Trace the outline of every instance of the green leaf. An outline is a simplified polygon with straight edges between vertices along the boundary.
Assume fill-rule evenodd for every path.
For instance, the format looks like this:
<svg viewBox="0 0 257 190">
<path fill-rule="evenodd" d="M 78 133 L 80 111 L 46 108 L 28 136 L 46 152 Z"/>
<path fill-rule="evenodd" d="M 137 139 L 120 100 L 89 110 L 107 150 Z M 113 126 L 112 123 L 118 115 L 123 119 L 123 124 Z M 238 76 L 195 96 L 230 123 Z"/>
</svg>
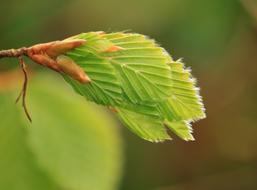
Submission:
<svg viewBox="0 0 257 190">
<path fill-rule="evenodd" d="M 100 104 L 118 105 L 122 99 L 128 98 L 130 102 L 138 103 L 145 101 L 160 101 L 168 97 L 171 93 L 171 76 L 170 67 L 165 63 L 171 61 L 171 57 L 164 50 L 151 40 L 140 34 L 133 34 L 119 33 L 105 34 L 93 33 L 92 32 L 78 35 L 72 38 L 86 39 L 86 44 L 66 54 L 75 61 L 80 66 L 81 66 L 92 80 L 92 83 L 86 87 L 83 85 L 75 84 L 66 78 L 67 81 L 73 85 L 75 89 L 81 89 L 80 92 L 90 100 Z M 122 47 L 119 50 L 112 52 L 107 51 L 113 47 Z"/>
<path fill-rule="evenodd" d="M 144 139 L 151 141 L 162 141 L 170 138 L 166 132 L 164 127 L 164 123 L 168 122 L 171 130 L 176 131 L 176 134 L 185 140 L 192 140 L 193 138 L 190 132 L 188 123 L 204 118 L 205 116 L 202 100 L 199 94 L 199 89 L 195 87 L 195 80 L 191 75 L 190 70 L 186 69 L 181 61 L 173 61 L 170 55 L 154 41 L 143 35 L 132 33 L 124 33 L 120 32 L 107 34 L 100 32 L 81 33 L 71 38 L 77 38 L 87 40 L 85 44 L 66 54 L 76 63 L 85 70 L 92 81 L 90 84 L 82 84 L 64 75 L 65 80 L 72 85 L 76 92 L 93 102 L 111 107 L 116 109 L 120 118 L 130 130 Z"/>
<path fill-rule="evenodd" d="M 195 140 L 192 134 L 193 131 L 189 122 L 183 121 L 176 121 L 170 122 L 166 120 L 165 123 L 166 126 L 173 132 L 182 139 L 186 141 L 193 141 Z"/>
<path fill-rule="evenodd" d="M 205 118 L 205 114 L 201 96 L 199 94 L 199 88 L 195 88 L 195 80 L 192 76 L 189 69 L 185 69 L 184 64 L 180 61 L 173 62 L 169 64 L 172 71 L 172 95 L 168 100 L 163 102 L 159 104 L 159 109 L 165 116 L 168 120 L 173 121 L 173 120 L 178 121 L 184 120 L 195 121 L 200 119 Z"/>
<path fill-rule="evenodd" d="M 167 134 L 166 130 L 162 124 L 162 121 L 152 117 L 145 115 L 133 112 L 125 109 L 119 108 L 118 107 L 117 112 L 117 113 L 119 117 L 130 130 L 142 138 L 149 141 L 154 142 L 158 142 L 171 139 L 169 135 Z"/>
<path fill-rule="evenodd" d="M 89 189 L 94 190 L 112 190 L 117 189 L 117 184 L 121 175 L 121 143 L 115 122 L 109 117 L 107 113 L 98 107 L 89 104 L 65 87 L 56 77 L 39 75 L 38 78 L 33 78 L 33 82 L 29 86 L 28 106 L 32 116 L 33 124 L 28 124 L 24 117 L 24 113 L 17 110 L 17 106 L 12 102 L 16 98 L 11 95 L 0 95 L 0 113 L 5 116 L 0 121 L 0 151 L 2 152 L 0 166 L 0 189 L 21 190 L 31 190 L 40 189 L 58 190 L 60 189 L 79 190 Z"/>
<path fill-rule="evenodd" d="M 61 190 L 56 183 L 55 184 L 38 165 L 35 160 L 34 156 L 27 145 L 27 136 L 26 125 L 23 121 L 17 108 L 13 103 L 12 94 L 8 93 L 0 93 L 0 113 L 5 116 L 1 118 L 0 123 L 0 149 L 1 153 L 0 170 L 0 189 L 19 190 L 46 190 Z"/>
<path fill-rule="evenodd" d="M 168 97 L 171 93 L 171 75 L 169 66 L 167 64 L 172 58 L 166 53 L 164 49 L 158 46 L 154 41 L 147 38 L 146 36 L 138 34 L 115 33 L 103 35 L 108 39 L 116 46 L 123 48 L 122 50 L 114 52 L 102 53 L 101 55 L 108 58 L 114 66 L 117 72 L 122 85 L 124 91 L 128 97 L 131 102 L 137 103 L 147 101 L 160 101 Z"/>
<path fill-rule="evenodd" d="M 100 108 L 89 104 L 72 93 L 61 87 L 60 83 L 53 84 L 54 78 L 52 80 L 44 78 L 38 78 L 37 83 L 33 86 L 30 94 L 31 110 L 33 114 L 33 126 L 29 128 L 29 143 L 38 160 L 39 165 L 59 184 L 68 189 L 73 189 L 109 190 L 117 189 L 116 185 L 119 179 L 121 166 L 120 140 L 117 131 L 115 122 Z M 63 93 L 57 93 L 56 89 Z M 52 83 L 50 87 L 48 83 Z"/>
<path fill-rule="evenodd" d="M 67 76 L 63 75 L 66 81 L 71 84 L 76 91 L 80 94 L 84 96 L 89 100 L 95 102 L 99 104 L 108 105 L 117 105 L 122 99 L 122 90 L 116 74 L 115 70 L 108 60 L 100 57 L 97 54 L 98 51 L 102 51 L 111 47 L 112 44 L 108 41 L 100 38 L 99 34 L 93 33 L 87 33 L 76 36 L 77 38 L 82 38 L 87 40 L 85 45 L 75 49 L 66 54 L 75 61 L 80 67 L 84 69 L 87 74 L 91 79 L 92 83 L 85 85 L 81 84 Z"/>
</svg>

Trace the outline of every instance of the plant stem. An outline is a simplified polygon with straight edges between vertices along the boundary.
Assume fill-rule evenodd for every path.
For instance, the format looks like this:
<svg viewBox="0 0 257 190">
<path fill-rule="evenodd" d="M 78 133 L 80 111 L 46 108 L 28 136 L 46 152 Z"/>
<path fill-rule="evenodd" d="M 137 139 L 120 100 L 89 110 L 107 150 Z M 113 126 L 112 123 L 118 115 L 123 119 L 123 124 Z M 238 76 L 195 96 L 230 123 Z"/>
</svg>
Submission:
<svg viewBox="0 0 257 190">
<path fill-rule="evenodd" d="M 1 50 L 0 53 L 0 60 L 1 58 L 10 57 L 17 57 L 17 58 L 28 54 L 27 53 L 28 48 L 24 47 L 22 48 L 17 49 Z"/>
<path fill-rule="evenodd" d="M 22 97 L 22 105 L 25 113 L 29 121 L 32 122 L 32 120 L 27 108 L 26 103 L 26 95 L 28 79 L 26 67 L 26 65 L 23 59 L 23 56 L 27 56 L 28 48 L 24 47 L 23 48 L 15 49 L 4 50 L 0 51 L 0 59 L 3 58 L 7 57 L 11 57 L 18 58 L 24 75 L 24 81 L 22 89 L 17 99 L 16 98 L 16 103 L 18 102 L 21 97 Z"/>
<path fill-rule="evenodd" d="M 20 99 L 22 96 L 22 105 L 25 113 L 29 121 L 32 122 L 32 120 L 27 108 L 26 103 L 26 96 L 27 88 L 28 80 L 28 76 L 26 68 L 26 65 L 22 57 L 20 55 L 19 60 L 22 70 L 24 74 L 24 81 L 22 89 L 19 95 L 16 100 L 16 102 L 17 104 Z"/>
</svg>

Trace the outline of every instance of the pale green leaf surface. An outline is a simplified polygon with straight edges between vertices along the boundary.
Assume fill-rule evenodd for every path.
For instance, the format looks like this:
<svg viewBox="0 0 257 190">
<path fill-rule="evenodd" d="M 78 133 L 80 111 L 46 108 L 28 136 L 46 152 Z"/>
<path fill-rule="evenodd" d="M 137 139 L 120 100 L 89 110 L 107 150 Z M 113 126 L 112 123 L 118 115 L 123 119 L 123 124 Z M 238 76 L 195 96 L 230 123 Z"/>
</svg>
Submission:
<svg viewBox="0 0 257 190">
<path fill-rule="evenodd" d="M 34 156 L 29 149 L 27 145 L 27 137 L 26 124 L 24 123 L 19 111 L 17 110 L 17 106 L 14 105 L 11 93 L 0 93 L 0 113 L 5 116 L 1 118 L 0 123 L 0 149 L 1 153 L 0 160 L 0 189 L 3 190 L 46 190 L 61 190 L 43 171 L 38 165 L 35 160 Z"/>
<path fill-rule="evenodd" d="M 121 155 L 121 143 L 115 122 L 102 110 L 98 107 L 90 105 L 62 85 L 56 77 L 40 75 L 38 78 L 33 78 L 33 83 L 30 83 L 29 88 L 28 106 L 34 123 L 29 124 L 24 117 L 24 113 L 15 108 L 21 108 L 13 103 L 15 96 L 5 95 L 0 95 L 0 113 L 5 116 L 0 121 L 0 149 L 3 154 L 0 157 L 0 190 L 62 190 L 66 189 L 73 190 L 82 190 L 86 189 L 95 190 L 113 190 L 118 188 L 117 185 L 121 175 L 122 156 Z"/>
<path fill-rule="evenodd" d="M 157 119 L 161 120 L 163 118 L 160 116 L 160 112 L 156 109 L 156 104 L 149 104 L 151 103 L 145 104 L 134 104 L 127 102 L 123 102 L 121 106 L 123 108 L 130 111 L 141 114 Z"/>
<path fill-rule="evenodd" d="M 184 68 L 184 64 L 180 61 L 176 61 L 169 64 L 171 68 L 172 72 L 172 95 L 168 100 L 163 102 L 159 104 L 159 109 L 165 116 L 168 120 L 173 121 L 173 120 L 177 121 L 184 120 L 195 121 L 201 119 L 205 117 L 204 109 L 201 96 L 199 94 L 199 89 L 195 87 L 195 80 L 190 73 L 190 70 Z"/>
<path fill-rule="evenodd" d="M 170 67 L 165 63 L 171 61 L 171 57 L 167 54 L 165 50 L 160 47 L 153 41 L 142 35 L 138 34 L 115 33 L 109 34 L 102 34 L 91 32 L 78 35 L 72 38 L 81 38 L 86 40 L 86 44 L 66 54 L 81 66 L 92 80 L 92 88 L 88 91 L 97 91 L 96 88 L 101 88 L 103 91 L 98 98 L 93 100 L 98 103 L 103 104 L 116 105 L 120 102 L 121 98 L 128 98 L 129 101 L 136 103 L 140 103 L 146 101 L 160 101 L 163 99 L 168 98 L 171 92 L 171 76 Z M 108 52 L 108 49 L 114 46 L 123 48 L 114 52 Z M 90 92 L 83 94 L 87 97 Z M 128 47 L 126 43 L 131 44 Z M 105 100 L 101 100 L 102 96 Z M 135 46 L 131 47 L 132 43 Z M 92 100 L 92 97 L 87 99 Z M 115 86 L 112 88 L 109 86 Z"/>
<path fill-rule="evenodd" d="M 125 125 L 133 132 L 142 138 L 149 141 L 154 142 L 158 142 L 171 139 L 169 135 L 167 133 L 161 121 L 155 118 L 153 118 L 149 116 L 133 112 L 125 109 L 119 108 L 118 107 L 117 112 L 117 113 L 120 118 Z"/>
<path fill-rule="evenodd" d="M 160 101 L 166 98 L 170 95 L 171 91 L 171 86 L 169 85 L 171 82 L 171 75 L 169 66 L 167 64 L 172 58 L 167 54 L 165 50 L 158 46 L 154 41 L 149 39 L 144 35 L 129 33 L 113 33 L 104 35 L 104 37 L 108 39 L 116 46 L 122 47 L 124 49 L 114 52 L 102 53 L 102 56 L 108 57 L 111 62 L 115 67 L 122 85 L 124 91 L 130 100 L 131 102 L 138 103 L 146 101 Z M 127 46 L 132 44 L 135 46 Z M 146 43 L 149 46 L 145 46 Z"/>
<path fill-rule="evenodd" d="M 182 139 L 186 141 L 191 141 L 195 140 L 192 134 L 193 131 L 191 127 L 190 123 L 189 123 L 185 121 L 175 121 L 171 122 L 169 121 L 165 121 L 165 125 L 173 132 Z"/>
<path fill-rule="evenodd" d="M 89 104 L 75 94 L 62 87 L 59 82 L 53 83 L 57 78 L 48 79 L 40 77 L 31 88 L 30 95 L 30 108 L 33 115 L 33 123 L 29 130 L 29 142 L 31 149 L 37 157 L 38 163 L 48 174 L 55 181 L 67 189 L 82 190 L 86 189 L 95 190 L 112 190 L 117 188 L 117 183 L 121 175 L 121 157 L 120 146 L 121 144 L 115 122 L 100 108 Z M 48 83 L 52 83 L 50 87 Z"/>
<path fill-rule="evenodd" d="M 81 84 L 78 82 L 71 79 L 67 76 L 63 75 L 66 81 L 72 85 L 81 95 L 85 96 L 88 100 L 93 101 L 99 104 L 108 105 L 116 105 L 121 101 L 122 97 L 122 90 L 119 82 L 116 76 L 116 72 L 112 66 L 107 60 L 100 58 L 89 52 L 85 50 L 84 46 L 79 49 L 74 50 L 68 54 L 79 66 L 83 68 L 92 81 L 90 84 Z"/>
<path fill-rule="evenodd" d="M 92 80 L 91 84 L 82 84 L 64 75 L 67 82 L 71 84 L 77 93 L 96 103 L 116 108 L 122 121 L 135 133 L 141 137 L 150 141 L 158 141 L 167 138 L 168 134 L 164 134 L 163 122 L 167 121 L 171 123 L 175 123 L 171 129 L 178 128 L 179 132 L 183 127 L 186 128 L 188 122 L 195 121 L 205 117 L 204 109 L 202 100 L 199 94 L 199 89 L 195 87 L 195 81 L 190 72 L 181 61 L 173 61 L 170 55 L 154 41 L 143 35 L 132 33 L 124 33 L 120 32 L 105 34 L 101 32 L 92 32 L 88 33 L 84 33 L 73 37 L 87 40 L 85 44 L 67 53 L 79 66 L 81 66 Z M 182 139 L 193 139 L 186 133 L 178 133 Z M 145 122 L 137 122 L 134 118 L 141 118 Z M 114 47 L 119 47 L 116 51 L 109 50 Z"/>
</svg>

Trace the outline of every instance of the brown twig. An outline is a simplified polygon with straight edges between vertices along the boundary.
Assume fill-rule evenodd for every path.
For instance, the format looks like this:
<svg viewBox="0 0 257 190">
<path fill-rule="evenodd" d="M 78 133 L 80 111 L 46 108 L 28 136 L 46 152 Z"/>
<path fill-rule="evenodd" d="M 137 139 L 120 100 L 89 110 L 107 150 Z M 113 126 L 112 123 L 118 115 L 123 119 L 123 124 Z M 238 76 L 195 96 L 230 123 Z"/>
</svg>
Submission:
<svg viewBox="0 0 257 190">
<path fill-rule="evenodd" d="M 28 75 L 26 69 L 26 65 L 24 61 L 22 56 L 26 56 L 27 54 L 28 48 L 24 47 L 23 48 L 15 49 L 4 50 L 0 51 L 0 60 L 1 58 L 10 57 L 17 57 L 19 60 L 20 65 L 24 75 L 24 79 L 23 86 L 19 95 L 16 100 L 16 103 L 18 103 L 22 96 L 22 105 L 25 113 L 29 121 L 32 122 L 32 120 L 27 108 L 26 103 L 26 96 L 28 80 Z"/>
<path fill-rule="evenodd" d="M 16 102 L 17 104 L 20 99 L 22 96 L 22 105 L 25 113 L 29 121 L 32 122 L 32 120 L 27 108 L 26 103 L 26 96 L 27 88 L 28 80 L 28 76 L 26 68 L 26 65 L 22 57 L 20 55 L 19 60 L 24 76 L 24 79 L 23 86 L 19 95 L 16 100 Z"/>
<path fill-rule="evenodd" d="M 15 49 L 4 50 L 0 51 L 0 60 L 1 58 L 10 57 L 20 57 L 24 55 L 27 55 L 27 52 L 28 48 L 24 47 L 23 48 Z"/>
<path fill-rule="evenodd" d="M 22 89 L 17 99 L 16 100 L 16 104 L 22 97 L 22 105 L 25 113 L 30 122 L 32 122 L 31 118 L 26 105 L 26 95 L 28 79 L 28 75 L 26 69 L 26 65 L 23 59 L 23 56 L 27 56 L 33 61 L 38 64 L 49 68 L 55 71 L 60 73 L 64 73 L 83 84 L 89 83 L 91 80 L 86 74 L 84 70 L 80 67 L 71 59 L 63 55 L 67 52 L 84 44 L 86 41 L 82 39 L 68 39 L 61 41 L 55 41 L 41 44 L 37 44 L 28 48 L 24 47 L 23 48 L 15 49 L 4 50 L 0 51 L 0 58 L 10 57 L 14 57 L 18 58 L 24 75 L 24 81 Z"/>
</svg>

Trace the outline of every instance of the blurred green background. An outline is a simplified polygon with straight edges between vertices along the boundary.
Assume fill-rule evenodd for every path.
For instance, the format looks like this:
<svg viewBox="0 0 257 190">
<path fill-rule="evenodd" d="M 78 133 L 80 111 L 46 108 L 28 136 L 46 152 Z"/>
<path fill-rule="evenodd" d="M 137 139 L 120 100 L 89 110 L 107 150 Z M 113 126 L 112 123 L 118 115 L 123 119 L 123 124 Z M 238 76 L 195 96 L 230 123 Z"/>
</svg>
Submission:
<svg viewBox="0 0 257 190">
<path fill-rule="evenodd" d="M 128 30 L 148 35 L 168 50 L 175 59 L 183 58 L 187 65 L 193 69 L 193 75 L 197 78 L 207 111 L 207 118 L 194 124 L 195 142 L 184 142 L 177 138 L 170 142 L 155 144 L 141 140 L 116 121 L 113 116 L 86 102 L 72 92 L 71 88 L 58 76 L 47 75 L 53 71 L 30 64 L 33 71 L 33 82 L 30 86 L 28 103 L 35 121 L 32 127 L 28 127 L 18 106 L 13 105 L 21 80 L 17 80 L 14 89 L 2 82 L 0 84 L 0 112 L 4 118 L 0 123 L 0 189 L 6 190 L 27 189 L 59 189 L 68 190 L 79 189 L 102 190 L 109 189 L 132 190 L 176 190 L 257 189 L 257 47 L 257 2 L 253 0 L 112 0 L 105 1 L 101 0 L 88 1 L 84 0 L 46 0 L 42 1 L 30 0 L 1 0 L 0 9 L 0 49 L 15 48 L 60 39 L 83 32 L 103 30 L 107 32 Z M 18 66 L 17 60 L 0 60 L 0 68 L 2 72 L 9 72 Z M 74 113 L 77 105 L 82 112 Z M 10 78 L 3 78 L 7 83 Z M 72 126 L 77 129 L 73 133 Z M 11 184 L 22 184 L 16 186 Z"/>
</svg>

